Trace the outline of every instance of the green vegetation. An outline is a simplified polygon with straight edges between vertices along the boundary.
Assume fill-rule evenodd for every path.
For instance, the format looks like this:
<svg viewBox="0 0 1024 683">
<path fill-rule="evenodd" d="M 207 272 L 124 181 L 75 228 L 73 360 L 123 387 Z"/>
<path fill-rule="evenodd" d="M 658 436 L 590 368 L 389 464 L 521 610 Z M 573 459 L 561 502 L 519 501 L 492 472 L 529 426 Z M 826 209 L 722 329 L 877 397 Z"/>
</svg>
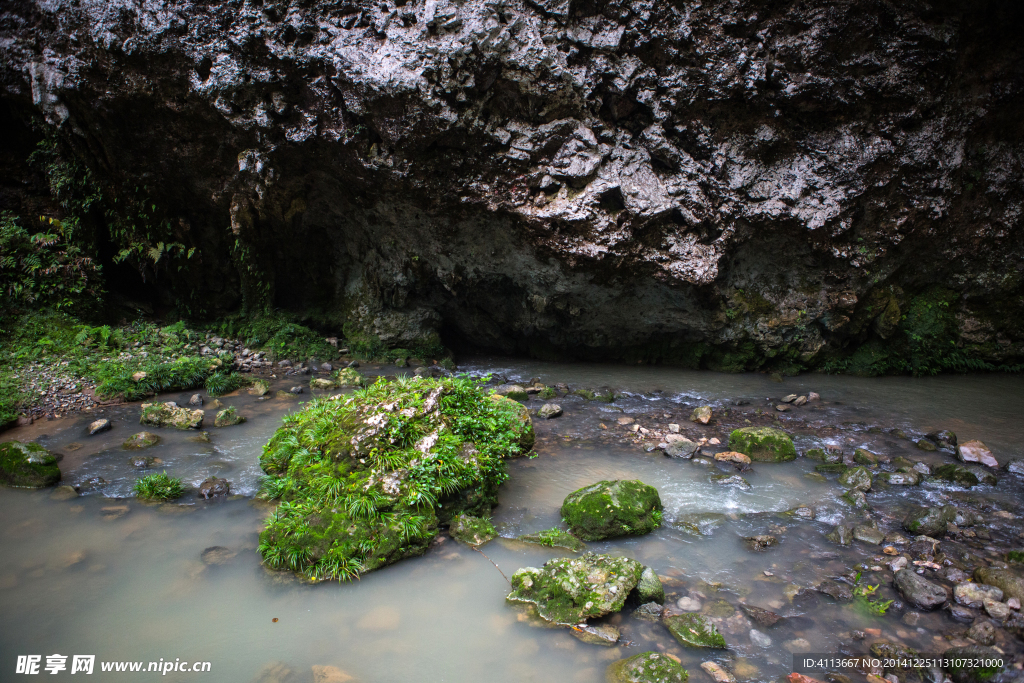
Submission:
<svg viewBox="0 0 1024 683">
<path fill-rule="evenodd" d="M 453 538 L 469 545 L 476 546 L 484 544 L 497 537 L 497 532 L 489 519 L 460 513 L 451 520 L 449 531 Z"/>
<path fill-rule="evenodd" d="M 663 623 L 677 640 L 684 646 L 700 648 L 726 648 L 724 637 L 718 632 L 716 626 L 700 615 L 695 613 L 687 613 L 682 615 L 663 617 Z"/>
<path fill-rule="evenodd" d="M 854 604 L 871 615 L 878 616 L 884 616 L 889 607 L 894 603 L 894 600 L 871 600 L 870 598 L 875 595 L 879 585 L 860 585 L 861 572 L 858 572 L 855 578 L 853 592 L 855 600 Z"/>
<path fill-rule="evenodd" d="M 795 459 L 796 453 L 792 440 L 789 435 L 778 429 L 767 427 L 747 427 L 734 430 L 730 435 L 729 442 L 730 449 L 748 455 L 753 461 L 764 462 L 781 462 Z"/>
<path fill-rule="evenodd" d="M 518 540 L 550 547 L 558 547 L 567 549 L 574 552 L 580 552 L 585 549 L 586 545 L 568 532 L 564 530 L 555 528 L 518 536 Z"/>
<path fill-rule="evenodd" d="M 171 478 L 164 472 L 162 473 L 148 475 L 137 480 L 133 489 L 139 498 L 154 500 L 172 500 L 181 497 L 184 491 L 181 478 Z"/>
<path fill-rule="evenodd" d="M 533 431 L 524 407 L 514 402 L 484 395 L 477 383 L 467 378 L 401 379 L 391 382 L 381 381 L 347 396 L 312 400 L 301 411 L 288 416 L 261 453 L 260 465 L 268 476 L 261 485 L 261 497 L 282 500 L 260 537 L 259 551 L 268 567 L 299 572 L 313 580 L 345 580 L 424 551 L 439 527 L 461 513 L 486 518 L 497 501 L 497 488 L 507 477 L 505 459 L 523 454 L 533 443 Z"/>
<path fill-rule="evenodd" d="M 573 492 L 566 497 L 561 508 L 561 515 L 574 535 L 586 541 L 594 541 L 626 535 L 643 535 L 661 526 L 662 506 L 658 492 L 655 488 L 636 480 L 615 480 L 598 482 Z"/>
<path fill-rule="evenodd" d="M 688 671 L 680 664 L 665 654 L 652 651 L 648 651 L 613 663 L 607 668 L 606 679 L 611 683 L 686 683 L 688 679 Z"/>
<path fill-rule="evenodd" d="M 40 488 L 54 485 L 62 478 L 57 463 L 57 458 L 43 447 L 35 443 L 22 443 L 15 441 L 0 444 L 0 484 L 13 487 Z"/>
</svg>

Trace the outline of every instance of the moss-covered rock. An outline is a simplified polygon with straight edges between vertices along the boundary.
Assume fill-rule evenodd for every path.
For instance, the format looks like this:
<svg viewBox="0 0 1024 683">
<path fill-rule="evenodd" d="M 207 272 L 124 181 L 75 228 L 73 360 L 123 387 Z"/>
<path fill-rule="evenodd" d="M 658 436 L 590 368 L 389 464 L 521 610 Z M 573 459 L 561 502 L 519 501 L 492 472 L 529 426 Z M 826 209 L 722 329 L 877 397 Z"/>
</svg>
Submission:
<svg viewBox="0 0 1024 683">
<path fill-rule="evenodd" d="M 933 477 L 968 488 L 980 484 L 995 485 L 998 481 L 994 475 L 978 466 L 965 466 L 958 463 L 950 463 L 938 467 L 933 470 Z"/>
<path fill-rule="evenodd" d="M 126 450 L 140 450 L 154 446 L 159 443 L 160 439 L 158 435 L 144 431 L 134 434 L 123 442 L 122 448 Z"/>
<path fill-rule="evenodd" d="M 665 593 L 664 588 L 658 576 L 651 567 L 645 567 L 636 588 L 639 603 L 644 604 L 652 602 L 663 604 L 665 600 Z"/>
<path fill-rule="evenodd" d="M 498 534 L 490 520 L 484 518 L 463 514 L 458 514 L 452 519 L 449 530 L 451 536 L 457 540 L 472 546 L 482 545 L 494 539 Z"/>
<path fill-rule="evenodd" d="M 240 424 L 245 422 L 246 418 L 238 413 L 235 407 L 232 406 L 218 412 L 215 418 L 215 427 L 225 427 Z"/>
<path fill-rule="evenodd" d="M 263 379 L 256 379 L 251 384 L 248 390 L 248 394 L 261 397 L 267 394 L 270 389 L 270 385 L 268 381 Z"/>
<path fill-rule="evenodd" d="M 11 487 L 39 488 L 52 486 L 61 480 L 61 473 L 57 464 L 57 457 L 41 446 L 35 443 L 24 443 L 13 441 L 0 444 L 0 484 Z"/>
<path fill-rule="evenodd" d="M 870 490 L 873 482 L 873 475 L 867 468 L 860 466 L 847 469 L 838 478 L 839 483 L 852 489 L 860 490 L 865 492 Z"/>
<path fill-rule="evenodd" d="M 365 385 L 366 381 L 365 377 L 358 372 L 355 368 L 345 368 L 338 371 L 335 375 L 335 384 L 339 387 L 359 387 Z"/>
<path fill-rule="evenodd" d="M 517 424 L 514 429 L 519 446 L 525 451 L 531 450 L 535 442 L 535 432 L 528 410 L 525 406 L 510 398 L 498 395 L 491 395 L 490 398 L 501 406 L 504 411 L 515 411 Z"/>
<path fill-rule="evenodd" d="M 890 485 L 899 486 L 915 486 L 919 484 L 921 477 L 920 473 L 910 469 L 909 471 L 885 472 L 879 474 L 879 478 Z"/>
<path fill-rule="evenodd" d="M 781 462 L 795 459 L 796 453 L 791 437 L 781 430 L 769 427 L 746 427 L 734 430 L 730 435 L 729 442 L 729 449 L 743 453 L 755 461 L 762 462 Z"/>
<path fill-rule="evenodd" d="M 324 378 L 312 378 L 309 383 L 310 388 L 313 390 L 329 391 L 337 388 L 337 384 L 332 380 Z"/>
<path fill-rule="evenodd" d="M 558 547 L 567 549 L 574 552 L 581 552 L 586 548 L 585 544 L 568 532 L 564 530 L 556 528 L 546 530 L 522 535 L 516 539 L 524 542 L 533 543 L 549 547 Z"/>
<path fill-rule="evenodd" d="M 662 622 L 674 637 L 684 646 L 700 648 L 725 648 L 726 644 L 723 636 L 718 632 L 717 628 L 704 617 L 695 613 L 687 613 L 680 615 L 663 617 Z"/>
<path fill-rule="evenodd" d="M 842 474 L 848 469 L 846 465 L 840 462 L 834 463 L 830 463 L 826 462 L 815 466 L 815 471 L 822 474 Z"/>
<path fill-rule="evenodd" d="M 540 569 L 529 567 L 518 570 L 511 579 L 512 589 L 506 599 L 511 602 L 534 605 L 540 617 L 555 624 L 572 625 L 621 610 L 629 593 L 635 588 L 643 572 L 643 565 L 632 559 L 587 553 L 579 558 L 561 558 L 550 560 Z"/>
<path fill-rule="evenodd" d="M 645 534 L 657 528 L 661 523 L 662 504 L 658 492 L 655 488 L 636 480 L 614 480 L 597 482 L 573 492 L 566 497 L 561 508 L 561 515 L 574 535 L 586 541 L 593 541 L 620 536 Z"/>
<path fill-rule="evenodd" d="M 144 403 L 141 407 L 142 411 L 140 419 L 140 424 L 149 426 L 162 427 L 168 426 L 183 430 L 192 429 L 199 429 L 202 425 L 205 414 L 201 409 L 191 409 L 178 406 L 174 401 L 164 403 Z"/>
<path fill-rule="evenodd" d="M 948 524 L 954 521 L 956 517 L 956 508 L 952 506 L 943 506 L 941 507 L 919 507 L 911 509 L 904 520 L 903 525 L 906 530 L 914 534 L 930 536 L 937 536 L 944 533 Z"/>
<path fill-rule="evenodd" d="M 524 454 L 520 405 L 507 400 L 490 400 L 471 379 L 415 377 L 388 382 L 383 380 L 349 395 L 311 400 L 302 410 L 284 417 L 284 423 L 264 448 L 259 464 L 269 476 L 262 486 L 261 497 L 283 501 L 261 534 L 259 550 L 268 567 L 298 571 L 313 579 L 348 579 L 407 557 L 423 553 L 439 528 L 460 513 L 486 517 L 497 502 L 497 488 L 507 477 L 505 459 Z"/>
<path fill-rule="evenodd" d="M 662 653 L 650 651 L 632 657 L 614 662 L 607 668 L 606 677 L 607 683 L 685 683 L 688 679 L 688 672 L 679 663 Z"/>
<path fill-rule="evenodd" d="M 1008 660 L 998 650 L 979 645 L 968 645 L 948 649 L 942 653 L 944 660 L 948 663 L 945 669 L 950 675 L 955 683 L 983 683 L 991 679 L 1002 671 L 1004 667 L 997 664 Z"/>
<path fill-rule="evenodd" d="M 975 570 L 974 577 L 976 581 L 1000 588 L 1004 593 L 1005 597 L 1024 600 L 1024 575 L 1014 570 L 991 567 L 981 567 Z"/>
<path fill-rule="evenodd" d="M 525 400 L 528 398 L 528 394 L 525 388 L 517 384 L 505 384 L 497 387 L 493 390 L 494 394 L 493 395 L 505 397 L 515 401 Z"/>
<path fill-rule="evenodd" d="M 857 448 L 854 453 L 854 461 L 861 465 L 870 467 L 874 467 L 878 465 L 878 456 L 866 449 L 861 448 Z"/>
</svg>

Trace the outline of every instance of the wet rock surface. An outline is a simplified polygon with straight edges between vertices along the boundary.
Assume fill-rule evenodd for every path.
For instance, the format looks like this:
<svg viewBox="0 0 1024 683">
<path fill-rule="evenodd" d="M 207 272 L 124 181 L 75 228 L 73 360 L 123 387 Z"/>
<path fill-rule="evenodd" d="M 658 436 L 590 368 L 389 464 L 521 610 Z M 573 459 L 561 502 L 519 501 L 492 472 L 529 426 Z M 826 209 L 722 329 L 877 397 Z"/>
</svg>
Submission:
<svg viewBox="0 0 1024 683">
<path fill-rule="evenodd" d="M 660 525 L 662 506 L 657 490 L 639 481 L 631 480 L 600 481 L 571 493 L 563 502 L 561 513 L 574 535 L 586 541 L 593 541 L 629 535 L 640 535 L 648 533 Z"/>
</svg>

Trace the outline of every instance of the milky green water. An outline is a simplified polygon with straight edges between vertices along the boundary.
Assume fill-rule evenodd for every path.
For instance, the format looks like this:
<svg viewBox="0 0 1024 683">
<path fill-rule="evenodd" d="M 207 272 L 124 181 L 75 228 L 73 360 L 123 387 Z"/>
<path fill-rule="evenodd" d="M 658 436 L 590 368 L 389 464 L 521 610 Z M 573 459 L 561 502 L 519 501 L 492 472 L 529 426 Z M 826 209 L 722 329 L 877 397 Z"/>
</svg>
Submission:
<svg viewBox="0 0 1024 683">
<path fill-rule="evenodd" d="M 601 682 L 609 662 L 653 648 L 679 656 L 695 681 L 711 681 L 698 665 L 710 656 L 733 669 L 744 680 L 771 680 L 792 670 L 791 649 L 833 652 L 843 631 L 873 626 L 924 651 L 939 649 L 935 630 L 946 625 L 941 614 L 924 615 L 917 628 L 904 625 L 897 614 L 875 619 L 818 599 L 790 601 L 793 586 L 807 586 L 851 566 L 855 556 L 825 541 L 822 534 L 847 513 L 835 484 L 807 479 L 813 461 L 754 467 L 750 492 L 712 484 L 709 469 L 624 445 L 595 443 L 596 425 L 624 414 L 680 409 L 699 398 L 719 405 L 743 397 L 752 400 L 811 389 L 822 394 L 821 422 L 856 421 L 923 432 L 941 426 L 987 442 L 1001 459 L 1024 456 L 1015 419 L 1024 412 L 1024 381 L 1014 376 L 862 379 L 810 376 L 776 384 L 759 375 L 724 375 L 659 369 L 545 364 L 480 358 L 465 367 L 554 382 L 614 386 L 630 392 L 611 406 L 584 405 L 581 399 L 564 399 L 565 417 L 538 426 L 538 457 L 513 461 L 493 519 L 504 537 L 558 525 L 558 508 L 567 493 L 599 479 L 638 478 L 660 489 L 667 524 L 646 537 L 590 544 L 590 549 L 635 557 L 667 578 L 667 592 L 708 603 L 754 604 L 789 616 L 785 623 L 764 631 L 772 645 L 755 646 L 747 619 L 738 613 L 719 622 L 731 649 L 712 653 L 683 649 L 660 626 L 621 615 L 612 618 L 627 644 L 609 648 L 581 643 L 568 630 L 539 628 L 503 599 L 510 588 L 488 557 L 508 576 L 522 566 L 536 566 L 565 553 L 500 538 L 482 548 L 487 557 L 449 539 L 426 554 L 345 584 L 306 585 L 261 568 L 254 547 L 268 508 L 250 500 L 258 481 L 258 451 L 295 404 L 243 395 L 225 399 L 250 418 L 243 426 L 211 430 L 212 444 L 190 442 L 188 433 L 159 430 L 164 442 L 146 452 L 163 460 L 159 468 L 194 485 L 210 474 L 229 478 L 240 498 L 210 504 L 189 496 L 179 505 L 149 506 L 127 497 L 136 475 L 118 444 L 138 428 L 138 405 L 105 409 L 115 428 L 93 438 L 83 432 L 93 415 L 35 425 L 3 434 L 2 440 L 34 438 L 64 455 L 64 479 L 81 484 L 98 475 L 110 482 L 99 491 L 68 501 L 51 500 L 49 492 L 0 489 L 0 681 L 12 680 L 17 654 L 95 654 L 98 661 L 210 660 L 212 674 L 167 674 L 162 681 L 313 681 L 312 666 L 332 665 L 361 681 L 546 681 Z M 750 553 L 740 537 L 767 531 L 783 539 L 777 550 Z M 814 505 L 822 521 L 800 522 L 767 514 L 801 504 Z M 912 444 L 854 431 L 853 439 L 910 455 Z M 238 553 L 223 566 L 206 566 L 199 556 L 212 545 Z M 696 535 L 676 526 L 695 513 L 720 513 Z M 945 491 L 916 489 L 891 504 L 944 499 Z M 157 674 L 97 673 L 89 681 L 151 680 Z M 1019 482 L 1006 480 L 993 493 L 1012 503 L 1018 496 Z M 263 667 L 276 662 L 278 678 L 260 677 Z M 107 509 L 127 505 L 126 514 Z"/>
</svg>

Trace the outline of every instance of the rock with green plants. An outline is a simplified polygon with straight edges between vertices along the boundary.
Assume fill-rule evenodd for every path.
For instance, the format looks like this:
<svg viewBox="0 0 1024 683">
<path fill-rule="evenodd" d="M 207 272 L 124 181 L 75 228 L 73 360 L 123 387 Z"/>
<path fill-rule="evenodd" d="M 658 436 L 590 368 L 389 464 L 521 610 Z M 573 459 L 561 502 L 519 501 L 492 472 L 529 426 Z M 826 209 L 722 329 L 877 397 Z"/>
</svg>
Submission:
<svg viewBox="0 0 1024 683">
<path fill-rule="evenodd" d="M 140 450 L 154 446 L 159 443 L 160 437 L 150 432 L 145 431 L 134 434 L 122 443 L 122 447 L 126 450 Z"/>
<path fill-rule="evenodd" d="M 61 478 L 57 456 L 38 444 L 32 442 L 26 443 L 11 441 L 0 444 L 0 484 L 10 487 L 27 488 L 43 488 L 55 485 Z"/>
<path fill-rule="evenodd" d="M 366 384 L 366 379 L 354 368 L 348 367 L 337 371 L 334 375 L 334 382 L 337 387 L 360 387 Z"/>
<path fill-rule="evenodd" d="M 686 683 L 688 679 L 688 671 L 679 663 L 664 653 L 649 651 L 611 663 L 606 672 L 606 680 L 610 683 Z"/>
<path fill-rule="evenodd" d="M 644 568 L 642 564 L 632 559 L 587 553 L 577 558 L 556 558 L 545 563 L 541 568 L 528 567 L 517 570 L 511 578 L 512 591 L 506 596 L 509 602 L 530 605 L 542 619 L 554 624 L 573 625 L 620 611 L 629 595 L 640 581 Z"/>
<path fill-rule="evenodd" d="M 325 378 L 317 378 L 315 377 L 310 380 L 309 385 L 312 390 L 329 391 L 337 388 L 337 384 L 333 380 Z"/>
<path fill-rule="evenodd" d="M 672 615 L 663 617 L 662 622 L 672 635 L 684 646 L 698 648 L 726 648 L 726 643 L 724 638 L 718 631 L 715 625 L 704 616 L 694 613 L 687 613 L 679 615 Z"/>
<path fill-rule="evenodd" d="M 184 489 L 181 479 L 169 477 L 165 472 L 145 476 L 135 482 L 133 489 L 137 496 L 142 499 L 157 501 L 165 501 L 177 499 L 183 495 Z"/>
<path fill-rule="evenodd" d="M 562 517 L 574 535 L 585 541 L 593 541 L 622 536 L 647 534 L 660 526 L 662 514 L 662 504 L 658 492 L 655 488 L 636 480 L 614 480 L 597 482 L 573 492 L 566 497 L 561 508 Z"/>
<path fill-rule="evenodd" d="M 453 538 L 468 545 L 475 546 L 480 546 L 496 538 L 498 534 L 490 520 L 480 517 L 461 513 L 454 516 L 450 523 L 449 532 Z"/>
<path fill-rule="evenodd" d="M 551 547 L 563 548 L 575 552 L 580 552 L 585 549 L 586 545 L 570 533 L 562 529 L 554 528 L 545 530 L 521 535 L 516 538 L 521 541 Z"/>
<path fill-rule="evenodd" d="M 270 390 L 270 383 L 266 380 L 258 379 L 253 381 L 252 381 L 248 389 L 249 394 L 261 397 L 267 394 Z"/>
<path fill-rule="evenodd" d="M 465 378 L 416 378 L 382 379 L 349 395 L 310 400 L 300 411 L 289 415 L 264 448 L 259 462 L 266 475 L 259 496 L 281 502 L 260 536 L 259 551 L 267 567 L 298 572 L 313 580 L 345 580 L 424 552 L 442 525 L 449 525 L 458 514 L 486 518 L 497 503 L 497 489 L 507 477 L 506 460 L 526 454 L 534 439 L 526 408 L 514 401 L 489 397 L 475 381 Z"/>
<path fill-rule="evenodd" d="M 241 424 L 245 422 L 246 418 L 237 411 L 236 407 L 232 406 L 219 411 L 216 415 L 214 423 L 216 427 L 226 427 Z"/>
<path fill-rule="evenodd" d="M 140 422 L 143 426 L 164 427 L 173 427 L 180 430 L 199 429 L 202 425 L 206 413 L 201 409 L 191 409 L 179 406 L 174 402 L 167 402 L 163 403 L 142 403 Z"/>
<path fill-rule="evenodd" d="M 782 430 L 770 427 L 745 427 L 734 430 L 729 436 L 729 449 L 745 454 L 755 462 L 781 462 L 795 459 L 796 453 L 791 437 Z"/>
</svg>

